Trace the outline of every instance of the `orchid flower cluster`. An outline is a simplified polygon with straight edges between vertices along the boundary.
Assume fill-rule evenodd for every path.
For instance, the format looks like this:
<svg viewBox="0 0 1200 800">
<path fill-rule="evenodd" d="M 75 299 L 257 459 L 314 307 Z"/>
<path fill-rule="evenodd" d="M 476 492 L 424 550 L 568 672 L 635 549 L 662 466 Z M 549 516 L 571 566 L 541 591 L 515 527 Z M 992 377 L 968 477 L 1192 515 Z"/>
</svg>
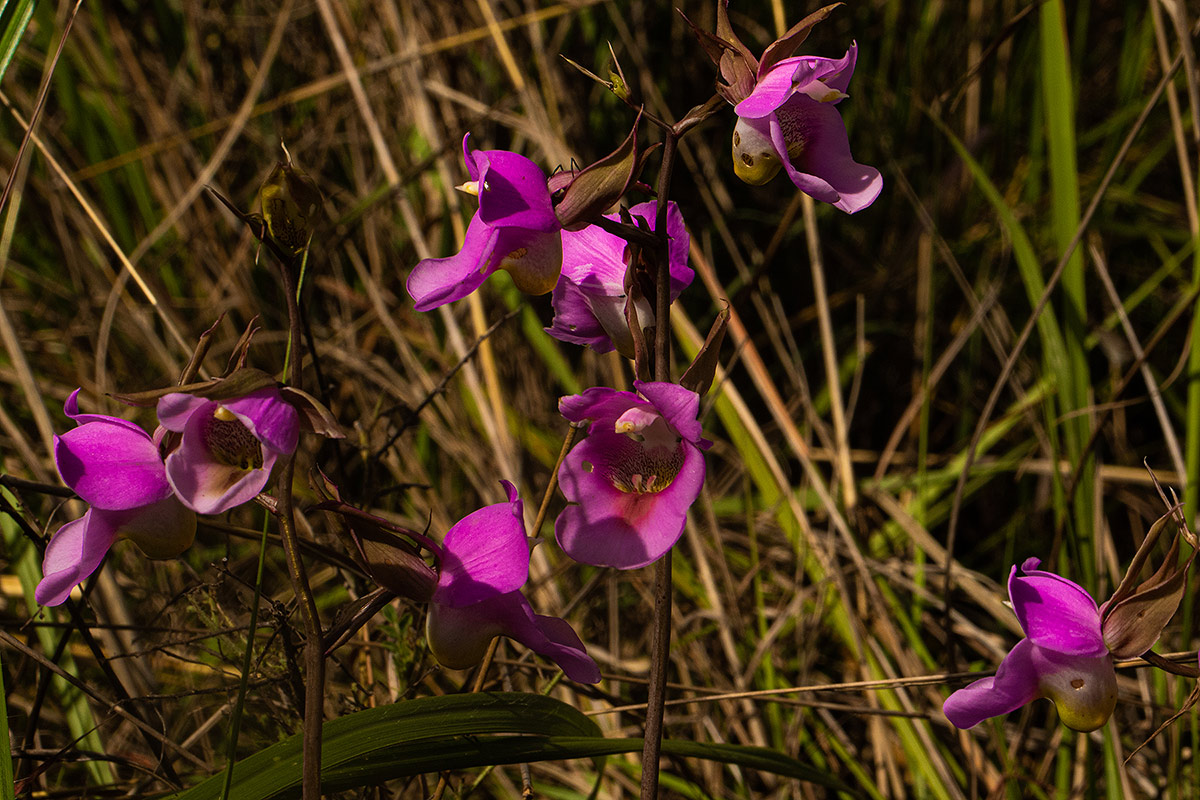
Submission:
<svg viewBox="0 0 1200 800">
<path fill-rule="evenodd" d="M 714 378 L 726 316 L 720 315 L 698 357 L 675 379 L 670 375 L 669 310 L 696 277 L 689 261 L 691 239 L 679 205 L 668 197 L 674 144 L 718 109 L 710 102 L 671 125 L 639 113 L 628 137 L 612 154 L 581 170 L 546 171 L 525 154 L 477 147 L 469 132 L 461 139 L 466 181 L 458 188 L 478 201 L 457 254 L 417 262 L 405 281 L 416 312 L 430 311 L 470 296 L 497 270 L 507 271 L 521 292 L 549 296 L 554 318 L 544 331 L 558 340 L 631 360 L 633 392 L 599 385 L 559 399 L 558 410 L 572 435 L 582 433 L 555 469 L 564 501 L 552 526 L 559 549 L 579 564 L 633 571 L 669 557 L 705 484 L 706 469 L 701 400 Z M 241 365 L 221 378 L 117 398 L 155 406 L 158 425 L 152 433 L 120 417 L 80 412 L 76 389 L 63 409 L 76 426 L 54 439 L 56 465 L 63 482 L 89 506 L 84 515 L 62 526 L 47 547 L 37 602 L 56 606 L 97 569 L 118 537 L 131 538 L 150 558 L 175 558 L 192 544 L 199 515 L 221 514 L 255 499 L 273 507 L 265 493 L 275 466 L 296 452 L 302 429 L 328 438 L 342 435 L 328 411 L 309 395 Z M 526 594 L 532 546 L 518 489 L 499 475 L 507 500 L 463 513 L 441 536 L 405 528 L 344 501 L 323 474 L 312 487 L 361 568 L 380 588 L 360 608 L 399 597 L 425 606 L 428 650 L 445 667 L 461 670 L 479 664 L 495 636 L 505 636 L 557 664 L 573 682 L 598 683 L 602 673 L 578 634 L 563 618 L 536 613 Z M 1099 606 L 1082 587 L 1028 559 L 1011 570 L 1007 591 L 1024 635 L 993 675 L 956 691 L 944 703 L 945 716 L 960 729 L 1014 710 L 1042 696 L 1053 700 L 1066 726 L 1093 731 L 1111 716 L 1118 696 L 1114 660 L 1148 652 L 1178 606 L 1191 559 L 1178 563 L 1179 535 L 1161 570 L 1138 586 L 1144 555 L 1108 602 Z M 750 185 L 763 185 L 782 172 L 797 189 L 850 215 L 868 208 L 882 192 L 880 172 L 853 159 L 839 107 L 846 100 L 858 53 L 855 42 L 838 58 L 794 54 L 812 27 L 827 17 L 834 5 L 808 16 L 755 57 L 732 30 L 724 2 L 718 2 L 716 32 L 695 30 L 702 47 L 719 69 L 716 95 L 733 107 L 732 173 Z M 318 195 L 288 166 L 265 198 L 261 230 L 288 260 L 304 252 Z M 657 192 L 638 182 L 651 150 L 638 141 L 644 118 L 662 130 L 666 143 Z M 309 636 L 323 646 L 344 640 L 350 623 L 325 635 Z M 603 83 L 627 98 L 624 80 Z M 651 199 L 630 202 L 638 190 Z"/>
<path fill-rule="evenodd" d="M 680 381 L 649 380 L 645 366 L 647 333 L 667 321 L 657 319 L 657 292 L 665 286 L 668 308 L 692 282 L 694 273 L 688 262 L 689 235 L 678 206 L 664 195 L 604 214 L 634 186 L 643 163 L 636 122 L 628 138 L 613 154 L 581 171 L 546 174 L 529 158 L 509 151 L 474 149 L 469 132 L 463 139 L 463 159 L 469 180 L 457 188 L 479 199 L 460 250 L 454 256 L 422 259 L 411 272 L 406 285 L 417 311 L 427 311 L 470 295 L 496 270 L 508 270 L 517 288 L 532 295 L 552 292 L 553 322 L 545 331 L 557 339 L 603 353 L 615 350 L 635 362 L 635 393 L 601 386 L 559 400 L 560 414 L 573 425 L 587 425 L 586 437 L 570 450 L 558 469 L 558 481 L 568 503 L 554 524 L 557 543 L 570 558 L 585 564 L 635 570 L 663 558 L 679 539 L 706 477 L 699 397 L 712 381 L 715 355 L 699 359 Z M 798 189 L 851 214 L 872 204 L 883 184 L 877 170 L 857 164 L 850 156 L 847 133 L 835 105 L 845 98 L 857 54 L 853 45 L 843 58 L 790 57 L 812 27 L 833 8 L 809 17 L 769 48 L 760 63 L 732 33 L 723 1 L 718 3 L 718 33 L 696 32 L 723 74 L 718 93 L 734 106 L 738 121 L 733 132 L 734 173 L 747 183 L 762 184 L 783 168 Z M 665 133 L 678 137 L 714 111 L 699 108 Z M 430 620 L 463 616 L 466 609 L 451 614 L 434 599 Z M 457 665 L 465 659 L 441 656 L 449 649 L 433 647 L 442 663 Z M 718 350 L 723 318 L 710 338 Z"/>
<path fill-rule="evenodd" d="M 132 422 L 117 417 L 79 412 L 77 388 L 67 399 L 64 410 L 77 427 L 55 438 L 55 460 L 61 479 L 89 506 L 83 517 L 63 525 L 47 547 L 43 565 L 44 577 L 34 593 L 38 603 L 52 606 L 64 603 L 73 587 L 93 574 L 118 537 L 131 538 L 149 558 L 173 558 L 192 545 L 198 514 L 217 515 L 251 500 L 265 488 L 276 460 L 296 450 L 302 417 L 277 386 L 267 386 L 219 401 L 184 392 L 166 392 L 157 403 L 159 426 L 152 436 Z"/>
</svg>

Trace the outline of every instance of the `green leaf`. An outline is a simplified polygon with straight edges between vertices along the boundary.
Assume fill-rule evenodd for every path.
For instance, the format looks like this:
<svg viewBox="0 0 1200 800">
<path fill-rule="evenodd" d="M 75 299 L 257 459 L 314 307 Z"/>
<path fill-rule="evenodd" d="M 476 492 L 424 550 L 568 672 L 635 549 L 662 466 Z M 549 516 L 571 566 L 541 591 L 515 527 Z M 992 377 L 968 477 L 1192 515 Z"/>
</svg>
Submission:
<svg viewBox="0 0 1200 800">
<path fill-rule="evenodd" d="M 568 704 L 540 695 L 517 693 L 480 693 L 423 698 L 345 715 L 323 724 L 322 772 L 326 780 L 334 779 L 347 769 L 364 774 L 363 783 L 376 783 L 398 775 L 435 771 L 452 767 L 464 737 L 490 737 L 480 740 L 489 752 L 494 734 L 519 734 L 536 736 L 599 737 L 597 724 Z M 256 800 L 290 796 L 299 792 L 302 756 L 301 736 L 296 735 L 270 746 L 236 763 L 230 800 Z M 223 772 L 186 791 L 172 796 L 178 800 L 204 800 L 221 797 L 224 779 Z M 418 756 L 404 761 L 407 771 L 383 776 L 363 764 L 386 763 L 394 751 Z M 544 742 L 544 737 L 527 741 Z"/>
<path fill-rule="evenodd" d="M 543 738 L 523 736 L 508 736 L 493 738 L 462 737 L 448 741 L 428 742 L 362 758 L 323 775 L 323 788 L 332 791 L 343 790 L 381 782 L 386 779 L 446 769 L 463 769 L 491 765 L 585 758 L 597 759 L 616 754 L 640 753 L 644 747 L 642 738 L 621 738 L 552 736 Z M 662 752 L 667 755 L 695 758 L 744 767 L 797 779 L 853 794 L 853 790 L 835 777 L 773 750 L 750 746 L 694 742 L 686 740 L 662 740 Z"/>
<path fill-rule="evenodd" d="M 642 752 L 641 738 L 608 739 L 602 736 L 595 722 L 565 703 L 540 695 L 517 693 L 478 693 L 419 699 L 346 715 L 324 724 L 322 764 L 322 788 L 330 792 L 366 786 L 409 775 L 492 765 L 585 758 L 599 760 L 613 754 Z M 301 767 L 301 736 L 293 736 L 236 763 L 230 800 L 266 800 L 299 796 Z M 759 747 L 663 740 L 663 754 L 709 760 L 794 778 L 852 794 L 853 790 L 834 776 L 778 752 Z M 206 800 L 221 796 L 223 773 L 175 796 L 172 800 Z"/>
<path fill-rule="evenodd" d="M 0 80 L 2 80 L 30 21 L 36 4 L 36 0 L 20 0 L 13 8 L 10 13 L 6 15 L 8 0 L 0 0 L 0 25 L 2 29 L 0 36 Z"/>
</svg>

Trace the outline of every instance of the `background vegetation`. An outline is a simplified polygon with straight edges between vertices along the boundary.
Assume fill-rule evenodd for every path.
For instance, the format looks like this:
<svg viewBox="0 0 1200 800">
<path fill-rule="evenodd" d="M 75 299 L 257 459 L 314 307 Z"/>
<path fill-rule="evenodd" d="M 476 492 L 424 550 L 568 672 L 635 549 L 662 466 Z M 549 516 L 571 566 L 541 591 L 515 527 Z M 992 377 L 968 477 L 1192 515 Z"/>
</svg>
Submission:
<svg viewBox="0 0 1200 800">
<path fill-rule="evenodd" d="M 884 172 L 884 195 L 854 217 L 820 206 L 810 219 L 787 179 L 749 188 L 731 174 L 729 112 L 685 139 L 674 191 L 691 231 L 697 279 L 674 318 L 680 364 L 727 299 L 735 313 L 722 377 L 704 404 L 709 479 L 675 554 L 676 590 L 668 738 L 761 745 L 790 754 L 872 797 L 1197 797 L 1197 716 L 1189 714 L 1131 756 L 1183 703 L 1193 685 L 1143 668 L 1120 670 L 1121 701 L 1111 724 L 1088 736 L 1064 730 L 1047 702 L 960 733 L 941 716 L 941 700 L 973 670 L 992 669 L 1021 633 L 1003 599 L 1009 565 L 1034 555 L 1106 598 L 1161 505 L 1142 462 L 1187 497 L 1193 519 L 1200 466 L 1200 351 L 1190 349 L 1200 275 L 1195 181 L 1199 142 L 1194 6 L 1108 0 L 1050 1 L 852 1 L 814 31 L 802 52 L 838 57 L 856 39 L 859 62 L 843 111 L 856 159 Z M 83 2 L 59 59 L 55 56 L 72 3 L 10 1 L 0 21 L 16 51 L 0 85 L 0 166 L 16 173 L 0 227 L 0 471 L 11 478 L 56 485 L 50 437 L 68 426 L 61 404 L 80 385 L 85 409 L 154 422 L 104 395 L 173 384 L 198 336 L 219 319 L 208 371 L 218 373 L 242 330 L 258 317 L 251 364 L 273 371 L 282 363 L 287 314 L 251 234 L 203 189 L 211 184 L 249 211 L 283 144 L 324 193 L 326 219 L 313 242 L 306 306 L 317 354 L 307 373 L 352 436 L 304 451 L 298 475 L 319 464 L 349 497 L 410 526 L 441 532 L 469 510 L 502 500 L 498 479 L 512 479 L 535 511 L 567 429 L 556 398 L 592 385 L 628 385 L 626 365 L 545 338 L 550 300 L 520 296 L 498 275 L 474 298 L 430 315 L 413 313 L 402 283 L 418 258 L 454 252 L 472 206 L 451 188 L 464 180 L 459 141 L 522 151 L 546 167 L 588 162 L 614 149 L 633 121 L 621 102 L 564 64 L 559 53 L 604 75 L 614 50 L 637 97 L 657 114 L 676 118 L 710 97 L 715 71 L 670 3 L 531 0 L 205 3 L 186 0 Z M 255 583 L 262 512 L 249 507 L 201 526 L 196 545 L 179 561 L 149 563 L 129 544 L 118 545 L 74 612 L 35 609 L 42 539 L 81 511 L 73 500 L 5 479 L 2 670 L 18 792 L 60 796 L 147 796 L 222 769 Z M 556 495 L 534 560 L 535 606 L 570 618 L 607 676 L 597 688 L 551 685 L 554 671 L 506 644 L 486 686 L 551 692 L 585 710 L 611 736 L 639 736 L 648 655 L 650 570 L 619 572 L 574 566 L 552 542 Z M 463 690 L 473 676 L 440 669 L 424 649 L 422 609 L 396 603 L 334 655 L 326 715 Z M 299 730 L 296 618 L 279 548 L 271 547 L 239 752 L 246 755 Z M 827 789 L 765 772 L 666 756 L 663 791 L 679 797 L 824 797 Z M 372 589 L 315 512 L 305 527 L 314 585 L 327 624 L 342 605 Z M 733 2 L 732 23 L 755 51 L 813 7 L 777 2 Z M 532 785 L 541 797 L 586 797 L 596 780 L 593 761 L 532 764 Z M 449 792 L 519 796 L 519 767 L 452 773 Z M 1195 652 L 1196 595 L 1190 591 L 1158 650 Z M 630 797 L 640 769 L 635 757 L 611 757 L 599 797 Z M 1027 344 L 1017 341 L 1077 231 L 1083 234 Z M 350 796 L 428 797 L 439 777 L 426 774 Z M 712 0 L 677 3 L 698 26 L 713 29 Z M 17 154 L 45 80 L 46 104 L 24 157 Z M 51 676 L 47 661 L 82 679 L 94 698 Z M 823 348 L 818 324 L 827 304 L 834 346 Z M 1161 96 L 1154 91 L 1179 53 L 1184 63 Z M 172 745 L 138 731 L 132 712 Z"/>
</svg>

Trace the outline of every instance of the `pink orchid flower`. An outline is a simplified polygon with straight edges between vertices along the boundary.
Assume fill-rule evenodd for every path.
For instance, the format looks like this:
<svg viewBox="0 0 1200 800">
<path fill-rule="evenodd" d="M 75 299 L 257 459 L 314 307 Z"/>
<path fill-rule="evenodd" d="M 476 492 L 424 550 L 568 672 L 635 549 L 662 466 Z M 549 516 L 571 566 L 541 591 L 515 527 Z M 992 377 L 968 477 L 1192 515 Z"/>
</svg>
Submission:
<svg viewBox="0 0 1200 800">
<path fill-rule="evenodd" d="M 197 513 L 217 514 L 253 499 L 265 487 L 277 457 L 295 452 L 298 442 L 300 424 L 297 409 L 285 400 L 277 387 L 266 387 L 240 397 L 218 402 L 186 393 L 169 393 L 158 400 L 157 415 L 164 428 L 182 435 L 179 446 L 166 457 L 166 479 L 182 502 Z"/>
<path fill-rule="evenodd" d="M 586 648 L 568 623 L 557 617 L 536 614 L 520 590 L 528 578 L 529 548 L 523 521 L 523 505 L 513 484 L 503 481 L 509 501 L 488 506 L 467 515 L 449 530 L 442 545 L 438 582 L 432 598 L 427 619 L 427 638 L 433 655 L 445 666 L 462 670 L 480 662 L 493 637 L 505 635 L 558 664 L 572 681 L 593 684 L 600 681 L 599 667 L 586 653 Z"/>
<path fill-rule="evenodd" d="M 812 197 L 851 214 L 868 206 L 879 196 L 883 183 L 878 169 L 855 162 L 851 155 L 847 133 L 836 105 L 847 96 L 846 91 L 855 66 L 857 47 L 853 44 L 841 60 L 806 55 L 784 59 L 759 73 L 752 92 L 734 106 L 738 119 L 733 135 L 733 155 L 735 174 L 748 184 L 761 185 L 773 178 L 782 167 L 793 184 Z"/>
<path fill-rule="evenodd" d="M 148 557 L 161 558 L 176 557 L 191 545 L 196 529 L 196 516 L 174 497 L 156 442 L 138 425 L 116 417 L 78 412 L 78 388 L 68 399 L 63 410 L 78 426 L 54 439 L 56 465 L 65 484 L 90 506 L 83 516 L 62 526 L 48 544 L 43 561 L 43 576 L 34 593 L 38 604 L 54 606 L 65 602 L 72 588 L 95 572 L 118 537 L 131 538 Z"/>
<path fill-rule="evenodd" d="M 625 279 L 629 264 L 629 247 L 626 241 L 593 224 L 579 231 L 562 232 L 563 254 L 562 273 L 553 291 L 552 302 L 555 314 L 551 327 L 544 329 L 552 336 L 562 341 L 588 346 L 600 354 L 615 349 L 628 358 L 634 358 L 633 342 L 624 313 L 626 301 Z M 671 276 L 671 302 L 693 281 L 694 271 L 687 265 L 690 238 L 676 203 L 669 202 L 667 216 L 669 246 L 668 259 Z M 643 218 L 653 231 L 658 203 L 652 201 L 636 205 L 629 209 L 630 216 Z M 654 325 L 654 313 L 649 303 L 644 301 L 638 304 L 638 321 L 644 327 Z M 606 217 L 617 222 L 619 215 L 612 214 Z"/>
<path fill-rule="evenodd" d="M 497 269 L 508 269 L 518 289 L 529 294 L 544 294 L 554 288 L 562 265 L 561 225 L 555 214 L 545 174 L 533 161 L 516 153 L 500 150 L 470 150 L 468 133 L 463 140 L 463 153 L 470 180 L 458 188 L 479 197 L 479 207 L 469 224 L 462 249 L 452 257 L 422 259 L 411 272 L 406 285 L 416 311 L 427 311 L 471 294 Z"/>
<path fill-rule="evenodd" d="M 1012 607 L 1026 635 L 1004 658 L 994 677 L 983 678 L 951 694 L 944 704 L 944 712 L 951 723 L 960 728 L 969 728 L 990 717 L 1006 714 L 1038 698 L 1052 699 L 1063 723 L 1076 731 L 1092 731 L 1105 724 L 1115 707 L 1117 692 L 1114 664 L 1102 631 L 1101 612 L 1093 598 L 1079 585 L 1054 573 L 1039 570 L 1040 560 L 1031 558 L 1011 570 L 1008 586 Z"/>
<path fill-rule="evenodd" d="M 571 422 L 591 421 L 588 436 L 569 452 L 559 472 L 560 485 L 570 504 L 556 520 L 556 538 L 563 549 L 574 561 L 629 570 L 650 564 L 669 550 L 682 534 L 688 510 L 698 496 L 706 475 L 702 451 L 712 444 L 701 437 L 698 394 L 673 383 L 634 381 L 640 395 L 599 386 L 560 400 L 560 412 Z"/>
</svg>

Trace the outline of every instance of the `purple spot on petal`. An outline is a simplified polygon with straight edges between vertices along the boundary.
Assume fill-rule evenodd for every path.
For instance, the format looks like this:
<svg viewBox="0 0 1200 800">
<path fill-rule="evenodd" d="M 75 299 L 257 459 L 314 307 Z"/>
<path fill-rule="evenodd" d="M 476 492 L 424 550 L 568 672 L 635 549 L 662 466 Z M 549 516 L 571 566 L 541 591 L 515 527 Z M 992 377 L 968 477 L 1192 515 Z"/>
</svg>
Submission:
<svg viewBox="0 0 1200 800">
<path fill-rule="evenodd" d="M 222 465 L 248 470 L 262 468 L 263 464 L 262 445 L 249 429 L 239 420 L 235 418 L 227 420 L 221 418 L 224 409 L 218 408 L 213 415 L 205 420 L 202 432 L 204 444 L 215 460 Z"/>
</svg>

